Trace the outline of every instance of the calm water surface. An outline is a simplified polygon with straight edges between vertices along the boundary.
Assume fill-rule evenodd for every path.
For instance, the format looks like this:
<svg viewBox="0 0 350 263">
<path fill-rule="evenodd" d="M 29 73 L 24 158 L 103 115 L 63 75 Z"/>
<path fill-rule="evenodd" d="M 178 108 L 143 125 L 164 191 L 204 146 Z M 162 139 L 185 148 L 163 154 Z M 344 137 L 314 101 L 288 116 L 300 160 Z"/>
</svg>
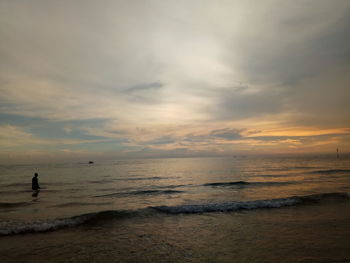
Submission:
<svg viewBox="0 0 350 263">
<path fill-rule="evenodd" d="M 59 217 L 68 217 L 84 213 L 108 210 L 132 210 L 154 206 L 171 206 L 220 203 L 227 202 L 261 200 L 310 195 L 319 193 L 350 192 L 350 163 L 346 158 L 341 160 L 317 157 L 299 158 L 241 158 L 194 158 L 134 160 L 99 162 L 92 164 L 79 163 L 43 165 L 1 166 L 0 197 L 1 214 L 0 219 L 26 220 L 37 219 L 51 219 Z M 39 172 L 39 181 L 42 189 L 37 197 L 32 197 L 31 180 L 34 172 Z"/>
<path fill-rule="evenodd" d="M 75 240 L 79 247 L 90 247 L 92 252 L 95 242 L 104 242 L 105 254 L 126 262 L 139 261 L 180 262 L 187 261 L 232 262 L 232 257 L 237 256 L 240 262 L 249 255 L 248 250 L 253 248 L 260 253 L 251 254 L 251 261 L 259 262 L 259 258 L 264 249 L 276 248 L 276 240 L 282 238 L 278 243 L 289 247 L 296 263 L 322 261 L 326 255 L 296 251 L 298 240 L 307 244 L 320 241 L 324 231 L 329 234 L 339 260 L 350 259 L 344 240 L 349 237 L 350 223 L 349 215 L 350 161 L 346 158 L 300 156 L 291 158 L 279 157 L 194 158 L 129 160 L 97 162 L 93 164 L 75 163 L 44 165 L 4 165 L 0 167 L 0 233 L 5 243 L 4 259 L 18 261 L 10 255 L 14 248 L 27 239 L 45 250 L 48 244 L 60 246 L 66 239 Z M 77 247 L 72 244 L 64 260 L 75 262 L 85 261 L 110 262 L 97 259 L 88 252 L 77 252 Z M 37 197 L 32 197 L 31 180 L 34 172 L 38 172 L 41 189 Z M 36 237 L 47 230 L 56 240 L 37 241 Z M 59 262 L 64 262 L 57 251 L 53 250 L 53 257 Z M 332 245 L 326 242 L 317 244 L 325 249 Z M 276 257 L 283 255 L 283 249 L 277 251 Z M 191 234 L 197 240 L 187 240 Z M 294 262 L 290 256 L 284 262 Z M 208 255 L 208 244 L 213 250 Z M 168 254 L 167 261 L 162 253 Z M 270 240 L 266 244 L 261 239 Z M 309 256 L 314 258 L 307 261 Z"/>
</svg>

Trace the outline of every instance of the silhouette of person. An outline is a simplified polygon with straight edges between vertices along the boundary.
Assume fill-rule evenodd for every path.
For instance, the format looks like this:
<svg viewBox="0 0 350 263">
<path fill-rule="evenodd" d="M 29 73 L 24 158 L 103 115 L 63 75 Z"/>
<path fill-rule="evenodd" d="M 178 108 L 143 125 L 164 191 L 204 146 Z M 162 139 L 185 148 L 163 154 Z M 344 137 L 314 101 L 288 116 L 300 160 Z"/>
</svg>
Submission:
<svg viewBox="0 0 350 263">
<path fill-rule="evenodd" d="M 33 178 L 32 179 L 32 190 L 37 191 L 41 188 L 40 187 L 38 181 L 38 173 L 35 173 Z"/>
</svg>

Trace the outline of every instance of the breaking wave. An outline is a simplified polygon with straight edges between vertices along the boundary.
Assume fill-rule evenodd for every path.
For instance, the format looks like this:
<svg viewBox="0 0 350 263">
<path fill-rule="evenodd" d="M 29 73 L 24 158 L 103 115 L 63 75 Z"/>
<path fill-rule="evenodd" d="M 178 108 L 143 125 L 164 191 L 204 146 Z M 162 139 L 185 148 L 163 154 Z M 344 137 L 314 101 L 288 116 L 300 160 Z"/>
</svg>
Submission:
<svg viewBox="0 0 350 263">
<path fill-rule="evenodd" d="M 68 218 L 64 218 L 51 220 L 44 220 L 32 222 L 24 222 L 20 223 L 16 222 L 0 222 L 0 236 L 4 236 L 20 234 L 33 233 L 47 232 L 56 230 L 64 228 L 75 227 L 84 224 L 94 224 L 102 222 L 107 220 L 113 220 L 130 216 L 141 213 L 142 209 L 134 211 L 121 211 L 115 210 L 84 214 Z"/>
<path fill-rule="evenodd" d="M 0 222 L 0 236 L 20 234 L 52 231 L 63 228 L 72 227 L 84 224 L 104 224 L 102 222 L 132 217 L 149 216 L 155 215 L 156 213 L 177 214 L 196 214 L 214 212 L 230 212 L 242 210 L 267 209 L 278 208 L 313 203 L 317 203 L 327 199 L 344 200 L 350 199 L 350 193 L 324 193 L 322 194 L 318 194 L 303 196 L 293 196 L 285 198 L 279 198 L 266 200 L 244 201 L 200 204 L 189 204 L 173 206 L 157 206 L 134 210 L 118 210 L 104 211 L 93 213 L 80 215 L 69 218 L 58 219 L 45 221 L 40 221 L 24 223 Z"/>
<path fill-rule="evenodd" d="M 285 198 L 281 198 L 264 200 L 247 201 L 235 202 L 212 203 L 204 204 L 194 204 L 174 206 L 163 206 L 151 207 L 157 211 L 164 212 L 170 214 L 179 214 L 183 213 L 190 214 L 202 213 L 211 212 L 226 212 L 242 210 L 249 210 L 263 208 L 278 208 L 287 206 L 291 206 L 299 204 L 303 204 L 313 202 L 318 202 L 326 198 L 350 198 L 349 193 L 326 193 L 322 194 L 318 194 L 305 196 L 294 196 Z"/>
</svg>

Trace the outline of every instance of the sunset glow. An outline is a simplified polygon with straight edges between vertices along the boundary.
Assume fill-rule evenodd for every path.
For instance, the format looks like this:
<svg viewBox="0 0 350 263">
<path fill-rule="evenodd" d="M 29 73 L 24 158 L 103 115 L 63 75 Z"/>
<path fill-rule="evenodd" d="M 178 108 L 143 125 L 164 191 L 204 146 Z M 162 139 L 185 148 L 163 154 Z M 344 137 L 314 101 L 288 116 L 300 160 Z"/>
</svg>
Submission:
<svg viewBox="0 0 350 263">
<path fill-rule="evenodd" d="M 350 58 L 350 1 L 318 1 L 313 6 L 304 1 L 264 1 L 259 3 L 247 1 L 108 1 L 93 1 L 10 1 L 0 2 L 0 32 L 1 36 L 0 55 L 0 162 L 31 162 L 66 159 L 205 156 L 252 154 L 334 153 L 337 147 L 343 153 L 350 152 Z"/>
</svg>

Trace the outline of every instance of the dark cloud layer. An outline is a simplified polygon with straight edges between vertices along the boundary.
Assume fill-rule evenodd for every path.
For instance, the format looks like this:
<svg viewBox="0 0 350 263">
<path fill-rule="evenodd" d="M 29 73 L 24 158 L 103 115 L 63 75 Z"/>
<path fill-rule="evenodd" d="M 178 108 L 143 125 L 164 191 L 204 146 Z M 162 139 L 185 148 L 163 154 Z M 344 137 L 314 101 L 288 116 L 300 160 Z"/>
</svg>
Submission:
<svg viewBox="0 0 350 263">
<path fill-rule="evenodd" d="M 273 88 L 265 88 L 262 90 L 250 92 L 248 88 L 244 89 L 238 89 L 235 88 L 231 89 L 227 89 L 223 90 L 218 93 L 218 99 L 217 104 L 214 108 L 210 109 L 215 119 L 222 119 L 231 120 L 244 119 L 254 117 L 258 117 L 262 115 L 271 114 L 278 114 L 284 110 L 286 92 L 283 88 L 279 89 Z"/>
</svg>

